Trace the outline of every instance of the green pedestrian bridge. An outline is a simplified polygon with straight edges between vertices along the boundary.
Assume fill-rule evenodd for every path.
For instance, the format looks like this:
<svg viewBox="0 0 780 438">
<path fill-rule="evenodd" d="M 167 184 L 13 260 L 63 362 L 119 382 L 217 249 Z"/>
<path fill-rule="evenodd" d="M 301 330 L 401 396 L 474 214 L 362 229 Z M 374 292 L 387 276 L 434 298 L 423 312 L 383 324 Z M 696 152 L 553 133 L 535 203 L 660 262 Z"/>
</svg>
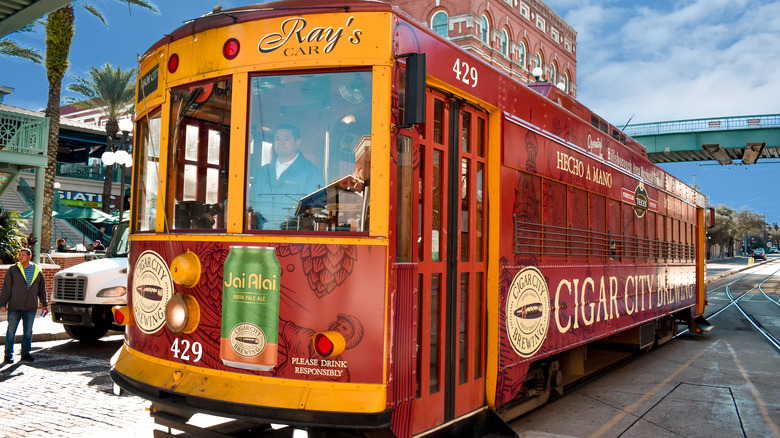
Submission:
<svg viewBox="0 0 780 438">
<path fill-rule="evenodd" d="M 780 158 L 780 114 L 766 115 L 724 117 L 635 124 L 626 126 L 624 132 L 639 142 L 644 146 L 651 161 L 658 163 L 693 161 L 708 161 L 715 160 L 722 164 L 754 164 L 760 160 Z"/>
</svg>

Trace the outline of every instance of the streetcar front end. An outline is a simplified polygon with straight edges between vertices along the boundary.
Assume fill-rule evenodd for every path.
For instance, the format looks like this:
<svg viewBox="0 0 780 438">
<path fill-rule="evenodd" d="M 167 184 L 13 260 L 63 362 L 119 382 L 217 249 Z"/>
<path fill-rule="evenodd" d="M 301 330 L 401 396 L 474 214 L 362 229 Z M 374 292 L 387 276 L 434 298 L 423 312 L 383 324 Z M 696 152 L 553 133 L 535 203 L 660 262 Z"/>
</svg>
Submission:
<svg viewBox="0 0 780 438">
<path fill-rule="evenodd" d="M 385 4 L 357 3 L 345 9 L 319 7 L 308 2 L 294 10 L 267 8 L 218 11 L 192 21 L 151 48 L 141 60 L 137 83 L 136 133 L 128 308 L 115 310 L 126 327 L 125 344 L 112 361 L 112 378 L 121 388 L 153 401 L 153 409 L 170 413 L 204 413 L 257 422 L 354 429 L 389 428 L 392 410 L 388 405 L 388 231 L 388 181 L 380 176 L 389 169 L 389 141 L 392 14 Z"/>
</svg>

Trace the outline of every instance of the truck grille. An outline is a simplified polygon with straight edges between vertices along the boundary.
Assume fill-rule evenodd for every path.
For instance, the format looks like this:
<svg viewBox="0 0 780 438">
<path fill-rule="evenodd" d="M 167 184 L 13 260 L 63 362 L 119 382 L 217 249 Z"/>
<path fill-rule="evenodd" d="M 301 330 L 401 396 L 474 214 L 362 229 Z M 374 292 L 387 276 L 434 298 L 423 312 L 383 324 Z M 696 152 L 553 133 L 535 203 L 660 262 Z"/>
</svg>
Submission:
<svg viewBox="0 0 780 438">
<path fill-rule="evenodd" d="M 87 278 L 65 278 L 59 277 L 54 279 L 54 287 L 53 300 L 61 300 L 84 301 L 85 297 L 85 293 L 87 286 Z"/>
</svg>

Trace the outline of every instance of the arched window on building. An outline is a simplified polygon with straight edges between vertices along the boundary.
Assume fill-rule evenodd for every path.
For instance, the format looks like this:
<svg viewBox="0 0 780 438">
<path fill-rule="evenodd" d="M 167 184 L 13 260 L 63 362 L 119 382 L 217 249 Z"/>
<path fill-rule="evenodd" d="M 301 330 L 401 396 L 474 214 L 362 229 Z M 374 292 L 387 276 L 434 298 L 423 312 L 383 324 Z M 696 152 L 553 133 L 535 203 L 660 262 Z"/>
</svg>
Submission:
<svg viewBox="0 0 780 438">
<path fill-rule="evenodd" d="M 525 43 L 520 41 L 519 46 L 519 55 L 518 62 L 523 68 L 527 68 L 526 51 Z"/>
<path fill-rule="evenodd" d="M 489 23 L 487 17 L 484 15 L 482 15 L 481 22 L 480 37 L 483 43 L 489 45 Z"/>
<path fill-rule="evenodd" d="M 538 67 L 543 68 L 542 57 L 540 53 L 538 53 L 535 55 L 533 68 Z"/>
<path fill-rule="evenodd" d="M 446 12 L 442 11 L 437 11 L 433 16 L 431 20 L 431 29 L 436 33 L 444 38 L 448 38 L 448 16 Z"/>
<path fill-rule="evenodd" d="M 549 80 L 553 85 L 557 85 L 557 69 L 554 62 L 551 62 L 550 65 L 549 76 Z"/>
<path fill-rule="evenodd" d="M 569 82 L 568 75 L 567 73 L 563 73 L 560 78 L 560 82 L 563 83 L 565 92 L 568 93 L 570 92 L 569 87 Z"/>
<path fill-rule="evenodd" d="M 507 31 L 506 30 L 502 30 L 501 39 L 501 53 L 505 56 L 509 57 L 508 50 L 508 40 L 509 40 Z"/>
</svg>

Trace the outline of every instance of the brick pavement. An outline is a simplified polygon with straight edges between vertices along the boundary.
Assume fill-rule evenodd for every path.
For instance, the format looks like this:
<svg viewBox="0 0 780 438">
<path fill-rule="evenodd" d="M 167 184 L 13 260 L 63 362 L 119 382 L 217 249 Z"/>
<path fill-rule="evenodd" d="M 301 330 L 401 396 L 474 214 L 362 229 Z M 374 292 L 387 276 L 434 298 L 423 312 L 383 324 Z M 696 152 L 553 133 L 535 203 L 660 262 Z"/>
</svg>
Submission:
<svg viewBox="0 0 780 438">
<path fill-rule="evenodd" d="M 90 436 L 135 437 L 151 437 L 154 424 L 147 410 L 149 402 L 138 397 L 126 394 L 118 397 L 112 393 L 113 385 L 108 374 L 110 351 L 86 355 L 71 353 L 78 343 L 48 342 L 33 344 L 34 363 L 19 363 L 3 366 L 0 372 L 0 436 L 12 438 L 20 437 L 57 437 L 70 438 Z M 117 340 L 109 345 L 118 347 L 120 337 L 116 336 Z"/>
</svg>

